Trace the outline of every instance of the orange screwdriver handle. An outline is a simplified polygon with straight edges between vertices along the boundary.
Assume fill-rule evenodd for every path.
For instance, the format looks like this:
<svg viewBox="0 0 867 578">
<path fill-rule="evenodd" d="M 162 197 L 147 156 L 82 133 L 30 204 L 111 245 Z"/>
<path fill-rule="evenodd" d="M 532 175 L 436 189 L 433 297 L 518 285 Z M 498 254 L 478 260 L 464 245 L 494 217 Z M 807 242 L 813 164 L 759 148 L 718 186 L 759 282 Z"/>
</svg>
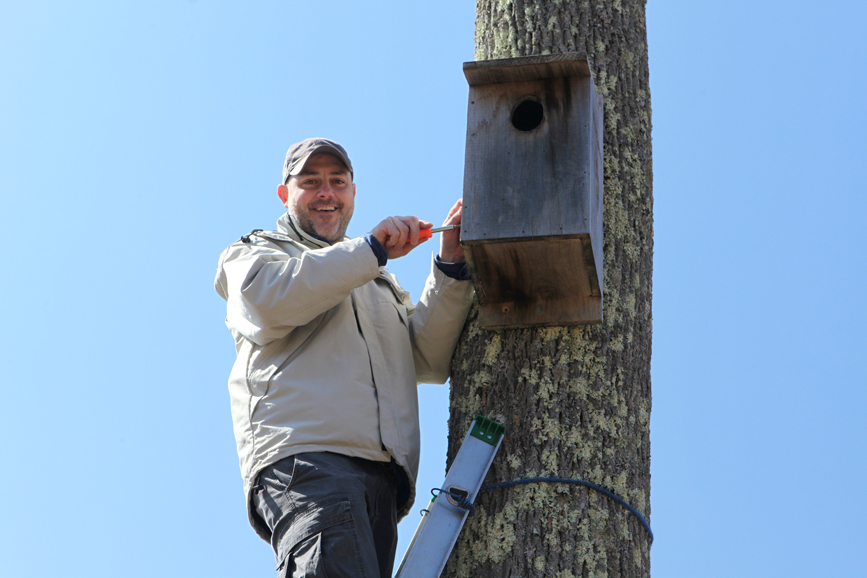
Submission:
<svg viewBox="0 0 867 578">
<path fill-rule="evenodd" d="M 433 233 L 437 233 L 450 230 L 456 229 L 460 227 L 459 225 L 451 225 L 435 228 L 428 228 L 419 230 L 419 241 L 426 239 L 432 238 Z M 385 239 L 388 240 L 389 236 Z"/>
</svg>

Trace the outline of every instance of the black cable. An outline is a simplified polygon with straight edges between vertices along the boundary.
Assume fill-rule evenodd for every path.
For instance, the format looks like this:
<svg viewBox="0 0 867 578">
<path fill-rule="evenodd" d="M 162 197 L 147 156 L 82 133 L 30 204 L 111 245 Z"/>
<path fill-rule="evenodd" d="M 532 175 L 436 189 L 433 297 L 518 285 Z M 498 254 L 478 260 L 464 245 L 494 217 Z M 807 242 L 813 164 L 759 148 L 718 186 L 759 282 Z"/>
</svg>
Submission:
<svg viewBox="0 0 867 578">
<path fill-rule="evenodd" d="M 468 511 L 470 516 L 475 513 L 475 505 L 469 500 L 467 495 L 459 494 L 440 488 L 434 488 L 430 490 L 433 496 L 439 496 L 434 492 L 444 493 L 451 497 L 455 500 L 457 506 Z"/>
<path fill-rule="evenodd" d="M 498 483 L 481 486 L 480 491 L 487 491 L 495 489 L 503 489 L 520 485 L 526 485 L 534 483 L 550 483 L 554 484 L 559 483 L 582 486 L 586 487 L 601 493 L 612 499 L 624 507 L 632 514 L 637 517 L 648 533 L 650 537 L 650 545 L 653 541 L 653 534 L 649 524 L 643 516 L 632 506 L 624 500 L 612 492 L 593 483 L 578 479 L 569 479 L 550 477 L 539 477 Z"/>
</svg>

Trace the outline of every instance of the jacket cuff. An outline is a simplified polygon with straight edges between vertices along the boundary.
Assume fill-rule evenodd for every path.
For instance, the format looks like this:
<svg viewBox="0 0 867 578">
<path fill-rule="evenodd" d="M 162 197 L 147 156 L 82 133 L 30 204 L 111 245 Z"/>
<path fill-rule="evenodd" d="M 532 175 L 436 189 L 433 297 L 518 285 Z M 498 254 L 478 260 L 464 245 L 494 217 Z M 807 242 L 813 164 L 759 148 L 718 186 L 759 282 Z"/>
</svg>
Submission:
<svg viewBox="0 0 867 578">
<path fill-rule="evenodd" d="M 365 240 L 373 251 L 378 260 L 378 264 L 381 268 L 386 265 L 388 259 L 387 252 L 378 240 L 371 234 L 369 233 L 363 236 Z"/>
<path fill-rule="evenodd" d="M 470 278 L 467 262 L 455 263 L 442 262 L 437 254 L 434 259 L 437 268 L 447 276 L 454 279 L 463 281 L 471 279 Z"/>
</svg>

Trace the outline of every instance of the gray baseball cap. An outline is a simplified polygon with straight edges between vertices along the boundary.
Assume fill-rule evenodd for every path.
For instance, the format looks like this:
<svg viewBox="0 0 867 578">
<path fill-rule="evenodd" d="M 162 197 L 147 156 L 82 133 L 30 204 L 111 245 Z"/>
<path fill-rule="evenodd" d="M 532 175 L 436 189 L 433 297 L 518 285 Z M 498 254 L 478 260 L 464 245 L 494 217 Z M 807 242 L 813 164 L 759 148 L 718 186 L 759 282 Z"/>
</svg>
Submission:
<svg viewBox="0 0 867 578">
<path fill-rule="evenodd" d="M 354 176 L 352 165 L 344 148 L 337 143 L 331 140 L 323 138 L 308 138 L 303 141 L 291 145 L 288 150 L 286 156 L 283 169 L 283 184 L 287 183 L 290 176 L 294 176 L 300 173 L 309 157 L 314 154 L 319 153 L 326 153 L 331 154 L 341 160 Z"/>
</svg>

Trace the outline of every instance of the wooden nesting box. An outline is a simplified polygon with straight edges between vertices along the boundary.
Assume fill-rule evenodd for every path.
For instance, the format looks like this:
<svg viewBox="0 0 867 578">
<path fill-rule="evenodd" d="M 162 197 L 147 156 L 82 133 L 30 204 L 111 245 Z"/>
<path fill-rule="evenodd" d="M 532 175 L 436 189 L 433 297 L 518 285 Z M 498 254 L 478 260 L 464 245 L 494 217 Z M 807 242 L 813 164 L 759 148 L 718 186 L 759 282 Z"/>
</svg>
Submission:
<svg viewBox="0 0 867 578">
<path fill-rule="evenodd" d="M 586 60 L 576 53 L 463 63 L 463 69 L 470 86 L 466 149 L 461 240 L 481 307 L 479 319 L 481 327 L 494 328 L 597 323 L 602 321 L 602 278 L 603 109 Z"/>
</svg>

